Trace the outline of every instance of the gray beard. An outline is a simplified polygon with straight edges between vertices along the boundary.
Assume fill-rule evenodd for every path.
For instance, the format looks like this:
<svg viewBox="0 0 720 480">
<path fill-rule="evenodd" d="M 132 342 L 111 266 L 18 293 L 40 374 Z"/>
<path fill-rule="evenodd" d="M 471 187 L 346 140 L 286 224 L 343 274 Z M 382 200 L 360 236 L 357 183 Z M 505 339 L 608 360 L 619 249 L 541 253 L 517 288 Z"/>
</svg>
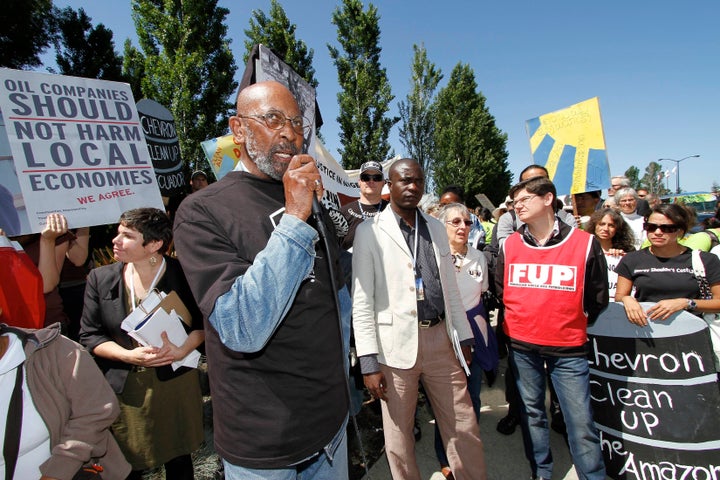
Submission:
<svg viewBox="0 0 720 480">
<path fill-rule="evenodd" d="M 248 154 L 250 158 L 261 172 L 267 175 L 271 178 L 278 181 L 282 181 L 283 176 L 287 168 L 287 164 L 273 161 L 274 155 L 279 152 L 290 152 L 294 155 L 299 154 L 299 149 L 293 144 L 279 144 L 273 145 L 266 153 L 261 153 L 257 147 L 254 134 L 250 128 L 246 128 L 246 136 L 247 140 L 245 146 Z"/>
</svg>

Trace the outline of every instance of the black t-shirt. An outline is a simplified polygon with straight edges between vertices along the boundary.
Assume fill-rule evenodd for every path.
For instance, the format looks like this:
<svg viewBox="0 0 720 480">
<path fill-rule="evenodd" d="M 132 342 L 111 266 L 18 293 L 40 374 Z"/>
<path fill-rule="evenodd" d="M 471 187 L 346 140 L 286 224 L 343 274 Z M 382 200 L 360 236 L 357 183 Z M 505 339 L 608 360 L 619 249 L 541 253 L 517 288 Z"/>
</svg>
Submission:
<svg viewBox="0 0 720 480">
<path fill-rule="evenodd" d="M 341 243 L 342 248 L 346 250 L 353 246 L 355 231 L 358 225 L 366 219 L 371 218 L 384 209 L 388 202 L 382 199 L 378 204 L 365 205 L 358 200 L 342 206 L 340 211 L 347 221 L 349 227 L 347 235 L 343 239 Z"/>
<path fill-rule="evenodd" d="M 690 249 L 672 258 L 663 258 L 655 256 L 647 248 L 636 252 L 630 252 L 621 259 L 615 270 L 617 275 L 631 280 L 636 289 L 635 298 L 642 302 L 655 302 L 670 298 L 698 298 L 700 293 L 698 283 L 693 273 L 691 254 Z M 720 283 L 720 260 L 716 255 L 700 252 L 705 270 L 705 275 L 710 285 Z"/>
<path fill-rule="evenodd" d="M 326 252 L 324 241 L 318 241 L 312 276 L 302 281 L 284 318 L 265 346 L 258 352 L 236 352 L 226 347 L 208 319 L 218 297 L 232 288 L 236 278 L 244 274 L 263 252 L 280 218 L 285 202 L 283 183 L 272 180 L 263 180 L 246 173 L 233 171 L 219 181 L 192 195 L 181 206 L 176 216 L 175 233 L 176 247 L 190 285 L 205 316 L 206 348 L 214 409 L 214 447 L 223 458 L 233 464 L 249 468 L 266 469 L 283 468 L 306 459 L 329 443 L 340 428 L 348 412 L 343 348 L 340 339 L 340 328 L 332 290 L 342 288 L 339 261 L 339 245 L 335 242 L 327 242 L 332 252 Z M 331 285 L 327 259 L 332 259 L 337 284 Z M 325 216 L 326 228 L 334 234 L 329 217 Z M 259 287 L 269 289 L 270 285 L 264 284 Z M 307 223 L 314 224 L 312 216 Z"/>
</svg>

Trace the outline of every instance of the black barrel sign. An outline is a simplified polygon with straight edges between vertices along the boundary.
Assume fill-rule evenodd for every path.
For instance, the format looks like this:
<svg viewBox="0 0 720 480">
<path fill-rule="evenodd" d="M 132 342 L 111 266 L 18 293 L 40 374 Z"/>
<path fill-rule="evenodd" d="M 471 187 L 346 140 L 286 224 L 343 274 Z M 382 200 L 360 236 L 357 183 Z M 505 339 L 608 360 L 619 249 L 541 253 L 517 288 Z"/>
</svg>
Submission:
<svg viewBox="0 0 720 480">
<path fill-rule="evenodd" d="M 186 189 L 186 182 L 183 174 L 180 148 L 173 116 L 169 110 L 154 100 L 144 99 L 136 103 L 141 125 L 145 135 L 147 145 L 162 196 L 168 197 L 180 193 Z"/>
<path fill-rule="evenodd" d="M 614 479 L 653 480 L 720 480 L 720 388 L 713 361 L 713 354 L 708 327 L 704 320 L 687 312 L 677 313 L 666 321 L 650 321 L 645 328 L 629 323 L 621 304 L 612 303 L 588 331 L 590 342 L 590 386 L 595 422 L 599 430 L 608 476 Z M 642 304 L 646 308 L 652 304 Z"/>
</svg>

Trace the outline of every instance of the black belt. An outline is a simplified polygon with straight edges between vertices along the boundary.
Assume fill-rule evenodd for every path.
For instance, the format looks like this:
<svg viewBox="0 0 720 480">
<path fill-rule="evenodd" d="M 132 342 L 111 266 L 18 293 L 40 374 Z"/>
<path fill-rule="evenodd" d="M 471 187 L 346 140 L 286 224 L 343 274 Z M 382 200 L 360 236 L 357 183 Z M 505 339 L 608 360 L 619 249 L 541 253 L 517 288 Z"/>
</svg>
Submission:
<svg viewBox="0 0 720 480">
<path fill-rule="evenodd" d="M 418 322 L 419 326 L 419 328 L 429 328 L 434 326 L 438 324 L 444 320 L 446 315 L 442 314 L 435 317 L 428 319 L 421 320 Z"/>
</svg>

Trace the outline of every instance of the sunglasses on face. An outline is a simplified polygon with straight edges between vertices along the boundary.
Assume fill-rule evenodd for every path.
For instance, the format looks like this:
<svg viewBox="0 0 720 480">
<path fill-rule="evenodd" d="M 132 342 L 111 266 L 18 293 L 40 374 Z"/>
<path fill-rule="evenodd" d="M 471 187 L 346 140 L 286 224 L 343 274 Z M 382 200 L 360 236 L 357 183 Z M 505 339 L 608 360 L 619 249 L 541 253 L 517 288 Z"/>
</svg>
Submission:
<svg viewBox="0 0 720 480">
<path fill-rule="evenodd" d="M 384 178 L 382 174 L 366 174 L 364 173 L 360 175 L 360 180 L 364 182 L 374 181 L 375 182 L 379 182 L 383 181 Z"/>
<path fill-rule="evenodd" d="M 446 221 L 446 223 L 455 227 L 458 228 L 463 224 L 467 227 L 469 227 L 474 223 L 470 220 L 458 218 L 456 218 L 450 221 Z"/>
<path fill-rule="evenodd" d="M 652 233 L 659 229 L 663 233 L 674 233 L 681 229 L 679 226 L 672 224 L 661 224 L 649 223 L 645 222 L 643 227 L 646 232 Z"/>
</svg>

